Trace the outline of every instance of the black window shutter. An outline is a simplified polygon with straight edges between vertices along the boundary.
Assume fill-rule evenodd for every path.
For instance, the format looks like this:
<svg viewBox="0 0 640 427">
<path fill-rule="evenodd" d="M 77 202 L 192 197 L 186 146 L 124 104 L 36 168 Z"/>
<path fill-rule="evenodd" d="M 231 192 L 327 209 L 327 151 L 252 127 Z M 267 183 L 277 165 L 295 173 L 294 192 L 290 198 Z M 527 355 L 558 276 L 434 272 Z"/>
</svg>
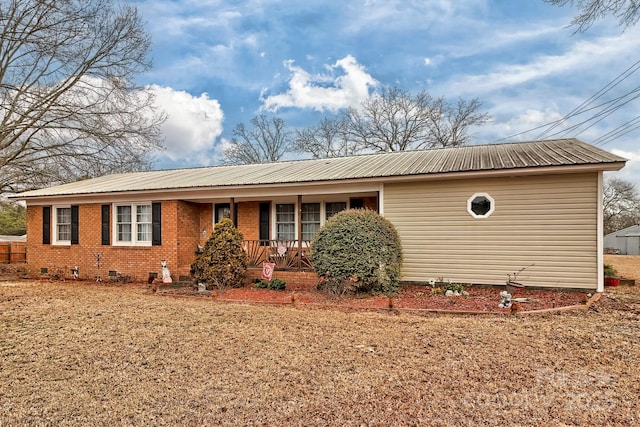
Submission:
<svg viewBox="0 0 640 427">
<path fill-rule="evenodd" d="M 269 245 L 268 241 L 270 237 L 270 217 L 271 205 L 269 202 L 259 203 L 259 238 L 261 241 L 261 245 L 264 244 Z"/>
<path fill-rule="evenodd" d="M 42 211 L 43 213 L 43 227 L 42 244 L 51 244 L 51 206 L 44 206 Z"/>
<path fill-rule="evenodd" d="M 161 203 L 152 203 L 152 245 L 162 245 L 161 232 Z"/>
<path fill-rule="evenodd" d="M 71 208 L 71 244 L 79 244 L 79 207 L 76 205 L 72 205 Z"/>
<path fill-rule="evenodd" d="M 110 245 L 110 205 L 106 204 L 101 206 L 101 245 Z"/>
</svg>

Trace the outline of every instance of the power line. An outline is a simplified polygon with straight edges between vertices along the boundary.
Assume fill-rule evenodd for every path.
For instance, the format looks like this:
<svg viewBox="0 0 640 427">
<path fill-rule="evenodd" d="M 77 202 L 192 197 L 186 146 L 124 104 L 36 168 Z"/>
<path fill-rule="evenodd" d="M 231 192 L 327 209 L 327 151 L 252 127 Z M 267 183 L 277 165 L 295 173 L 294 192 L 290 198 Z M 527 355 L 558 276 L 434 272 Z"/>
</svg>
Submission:
<svg viewBox="0 0 640 427">
<path fill-rule="evenodd" d="M 555 122 L 545 131 L 538 135 L 537 139 L 542 139 L 550 132 L 566 120 L 578 114 L 587 106 L 598 99 L 625 80 L 630 76 L 640 69 L 640 60 L 638 60 L 608 83 L 595 94 L 590 97 L 560 120 Z"/>
<path fill-rule="evenodd" d="M 635 88 L 628 92 L 611 100 L 606 101 L 594 106 L 588 107 L 592 104 L 628 78 L 640 69 L 640 59 L 618 75 L 593 95 L 572 110 L 560 119 L 552 121 L 542 125 L 495 140 L 492 142 L 498 142 L 535 131 L 546 127 L 547 129 L 538 135 L 535 139 L 540 139 L 552 137 L 563 134 L 566 135 L 578 129 L 582 126 L 590 122 L 592 123 L 573 136 L 577 136 L 594 126 L 624 106 L 640 97 L 640 86 L 636 86 Z M 640 127 L 630 124 L 634 119 L 600 137 L 596 141 L 602 140 L 601 144 L 606 144 Z M 569 119 L 586 113 L 598 109 L 599 111 L 579 123 L 557 132 L 548 134 Z"/>
</svg>

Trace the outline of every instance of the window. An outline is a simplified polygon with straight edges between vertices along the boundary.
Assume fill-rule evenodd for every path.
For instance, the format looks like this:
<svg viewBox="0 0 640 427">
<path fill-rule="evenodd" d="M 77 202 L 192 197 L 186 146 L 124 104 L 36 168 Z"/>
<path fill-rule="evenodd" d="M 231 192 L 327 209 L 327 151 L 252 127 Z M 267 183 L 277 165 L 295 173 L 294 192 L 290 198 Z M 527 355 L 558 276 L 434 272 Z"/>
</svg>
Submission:
<svg viewBox="0 0 640 427">
<path fill-rule="evenodd" d="M 132 205 L 119 205 L 115 206 L 114 243 L 122 245 L 151 245 L 153 236 L 153 212 L 151 204 L 134 204 Z"/>
<path fill-rule="evenodd" d="M 276 240 L 296 240 L 295 231 L 296 226 L 295 221 L 295 204 L 276 204 Z"/>
<path fill-rule="evenodd" d="M 222 219 L 227 218 L 231 218 L 231 212 L 230 205 L 229 203 L 226 203 L 222 204 L 215 204 L 215 224 L 219 223 Z"/>
<path fill-rule="evenodd" d="M 54 230 L 55 230 L 55 243 L 60 244 L 71 244 L 71 207 L 59 207 L 55 209 L 55 218 L 56 222 Z"/>
<path fill-rule="evenodd" d="M 318 231 L 320 227 L 320 203 L 302 203 L 302 215 L 301 219 L 302 231 L 302 240 L 312 240 L 315 235 Z"/>
<path fill-rule="evenodd" d="M 152 210 L 151 205 L 140 205 L 136 207 L 136 214 L 137 236 L 137 241 L 150 242 L 152 239 Z"/>
<path fill-rule="evenodd" d="M 482 219 L 483 218 L 487 218 L 494 212 L 495 208 L 495 202 L 492 197 L 485 193 L 476 193 L 468 199 L 467 204 L 467 209 L 470 215 L 476 218 Z"/>
<path fill-rule="evenodd" d="M 327 202 L 325 206 L 326 214 L 325 218 L 328 219 L 334 215 L 341 211 L 346 210 L 346 202 Z"/>
</svg>

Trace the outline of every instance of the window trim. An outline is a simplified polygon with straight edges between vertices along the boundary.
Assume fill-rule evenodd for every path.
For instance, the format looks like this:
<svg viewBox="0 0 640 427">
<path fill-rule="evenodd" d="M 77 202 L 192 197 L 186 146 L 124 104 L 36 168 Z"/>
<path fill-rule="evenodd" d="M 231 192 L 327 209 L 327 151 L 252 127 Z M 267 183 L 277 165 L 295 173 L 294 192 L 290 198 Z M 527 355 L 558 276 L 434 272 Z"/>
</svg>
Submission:
<svg viewBox="0 0 640 427">
<path fill-rule="evenodd" d="M 52 245 L 65 246 L 71 246 L 72 233 L 71 229 L 73 223 L 71 215 L 71 205 L 52 205 L 51 224 L 52 236 L 51 243 Z M 70 229 L 69 233 L 69 240 L 63 240 L 59 239 L 58 226 L 58 209 L 69 209 L 70 213 L 69 222 Z"/>
<path fill-rule="evenodd" d="M 138 239 L 137 224 L 138 226 L 137 217 L 137 206 L 148 206 L 152 213 L 153 211 L 153 205 L 151 201 L 145 201 L 143 202 L 138 202 L 122 203 L 120 202 L 112 204 L 112 213 L 111 217 L 112 233 L 112 246 L 140 246 L 144 247 L 148 246 L 152 246 L 153 236 L 153 217 L 151 222 L 152 226 L 151 238 L 147 241 L 139 241 Z M 122 241 L 118 239 L 118 207 L 131 207 L 131 241 Z"/>
<path fill-rule="evenodd" d="M 299 234 L 299 218 L 301 207 L 299 207 L 297 201 L 283 198 L 279 200 L 277 199 L 271 201 L 271 234 L 272 240 L 278 240 L 277 225 L 277 205 L 285 204 L 294 205 L 294 237 L 293 241 L 297 241 Z M 307 204 L 320 203 L 320 228 L 323 227 L 327 220 L 326 215 L 326 203 L 345 203 L 345 210 L 350 209 L 350 199 L 335 199 L 331 198 L 325 199 L 316 199 L 312 198 L 309 200 L 303 200 L 302 204 Z M 308 241 L 303 240 L 303 243 Z"/>
<path fill-rule="evenodd" d="M 495 200 L 487 193 L 483 192 L 479 192 L 473 194 L 467 201 L 467 211 L 473 218 L 478 219 L 485 219 L 491 216 L 495 210 Z M 472 202 L 479 197 L 485 197 L 490 203 L 490 207 L 489 211 L 485 214 L 481 215 L 475 213 L 472 209 Z"/>
</svg>

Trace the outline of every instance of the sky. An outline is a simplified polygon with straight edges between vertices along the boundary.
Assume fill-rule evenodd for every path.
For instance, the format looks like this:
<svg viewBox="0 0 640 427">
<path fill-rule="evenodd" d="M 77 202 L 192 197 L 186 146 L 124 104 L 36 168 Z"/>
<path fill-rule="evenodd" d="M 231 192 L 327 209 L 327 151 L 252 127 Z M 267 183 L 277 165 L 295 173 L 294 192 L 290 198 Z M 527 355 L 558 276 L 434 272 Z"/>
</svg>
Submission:
<svg viewBox="0 0 640 427">
<path fill-rule="evenodd" d="M 382 87 L 395 87 L 414 93 L 421 91 L 452 101 L 477 98 L 483 102 L 482 110 L 492 116 L 490 123 L 471 129 L 474 144 L 574 137 L 629 159 L 625 168 L 611 175 L 632 181 L 640 188 L 640 129 L 632 129 L 640 119 L 640 100 L 632 100 L 639 88 L 640 48 L 640 24 L 623 30 L 615 18 L 601 20 L 581 34 L 569 25 L 577 10 L 568 6 L 557 7 L 538 0 L 246 0 L 141 0 L 129 2 L 137 7 L 151 36 L 153 68 L 135 82 L 155 92 L 157 106 L 168 114 L 162 129 L 165 149 L 156 154 L 155 168 L 193 167 L 219 164 L 235 126 L 261 113 L 282 118 L 291 129 L 309 127 L 349 106 L 356 106 Z M 572 114 L 580 106 L 586 112 Z M 301 156 L 289 152 L 287 159 Z M 560 121 L 551 130 L 548 124 Z"/>
</svg>

